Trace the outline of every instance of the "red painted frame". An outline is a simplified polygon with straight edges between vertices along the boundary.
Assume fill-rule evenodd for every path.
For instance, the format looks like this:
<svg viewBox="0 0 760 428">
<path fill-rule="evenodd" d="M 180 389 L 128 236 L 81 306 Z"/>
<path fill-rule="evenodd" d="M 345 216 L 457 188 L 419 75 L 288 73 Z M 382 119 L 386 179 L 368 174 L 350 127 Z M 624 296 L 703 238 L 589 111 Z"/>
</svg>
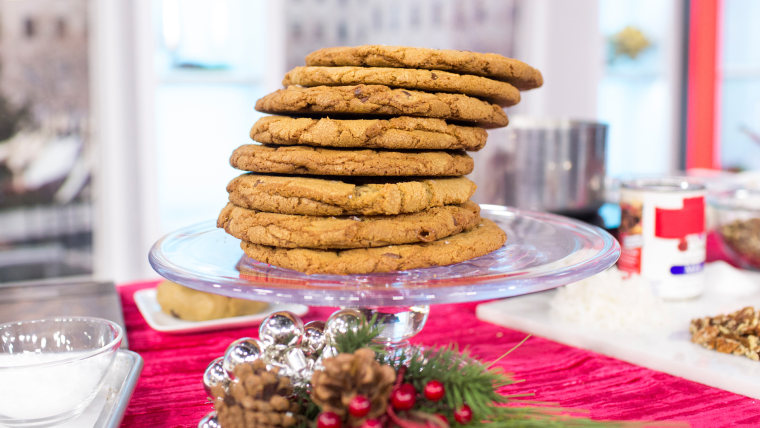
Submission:
<svg viewBox="0 0 760 428">
<path fill-rule="evenodd" d="M 688 66 L 686 139 L 686 168 L 720 168 L 719 122 L 720 88 L 720 74 L 719 70 L 721 29 L 720 28 L 723 0 L 691 0 L 689 12 Z"/>
</svg>

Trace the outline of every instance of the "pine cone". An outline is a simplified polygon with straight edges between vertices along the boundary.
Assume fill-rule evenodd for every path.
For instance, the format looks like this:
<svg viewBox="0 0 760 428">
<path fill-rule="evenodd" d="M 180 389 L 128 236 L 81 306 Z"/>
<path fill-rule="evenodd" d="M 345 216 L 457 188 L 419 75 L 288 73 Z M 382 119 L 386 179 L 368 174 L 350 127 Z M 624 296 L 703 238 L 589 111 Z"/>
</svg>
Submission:
<svg viewBox="0 0 760 428">
<path fill-rule="evenodd" d="M 369 418 L 375 418 L 385 413 L 389 398 L 396 376 L 394 369 L 387 365 L 381 365 L 375 359 L 375 353 L 370 349 L 364 348 L 358 350 L 352 354 L 341 354 L 323 361 L 324 369 L 313 374 L 311 382 L 312 386 L 311 398 L 324 411 L 334 412 L 338 415 L 352 427 L 360 426 L 363 421 Z M 370 411 L 366 418 L 359 419 L 352 417 L 348 412 L 349 403 L 357 395 L 362 395 L 369 399 L 371 406 Z"/>
<path fill-rule="evenodd" d="M 295 426 L 299 417 L 300 406 L 288 398 L 294 393 L 289 379 L 278 375 L 279 368 L 268 371 L 264 362 L 258 360 L 250 364 L 242 364 L 237 366 L 234 371 L 235 378 L 230 384 L 227 392 L 222 388 L 212 388 L 211 392 L 214 398 L 214 404 L 220 425 L 226 428 L 270 428 Z"/>
</svg>

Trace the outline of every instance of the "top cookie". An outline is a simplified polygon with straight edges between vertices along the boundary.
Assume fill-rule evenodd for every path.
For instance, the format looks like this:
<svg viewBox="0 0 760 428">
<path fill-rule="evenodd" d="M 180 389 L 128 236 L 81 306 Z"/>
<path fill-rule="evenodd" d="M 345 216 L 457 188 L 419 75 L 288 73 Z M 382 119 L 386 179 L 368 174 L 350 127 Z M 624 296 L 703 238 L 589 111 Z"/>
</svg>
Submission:
<svg viewBox="0 0 760 428">
<path fill-rule="evenodd" d="M 258 100 L 255 107 L 260 112 L 280 114 L 323 114 L 353 116 L 363 115 L 376 116 L 408 116 L 434 118 L 473 123 L 486 128 L 501 127 L 508 125 L 508 119 L 504 111 L 497 105 L 462 94 L 434 93 L 402 89 L 394 89 L 381 85 L 355 85 L 353 86 L 320 86 L 308 88 L 293 86 L 269 94 Z"/>
<path fill-rule="evenodd" d="M 335 67 L 312 66 L 310 67 L 296 67 L 288 72 L 282 82 L 284 86 L 297 85 L 308 87 L 324 85 L 329 86 L 336 86 L 366 84 L 384 85 L 395 88 L 413 89 L 431 92 L 459 93 L 487 100 L 503 107 L 515 105 L 520 101 L 520 91 L 509 83 L 480 76 L 455 74 L 447 71 L 381 67 L 357 67 L 353 66 Z"/>
<path fill-rule="evenodd" d="M 540 71 L 518 60 L 491 53 L 477 53 L 466 51 L 375 45 L 366 45 L 351 47 L 335 47 L 320 49 L 306 56 L 306 66 L 358 66 L 408 68 L 454 71 L 458 73 L 479 75 L 509 82 L 520 90 L 525 90 L 540 87 L 544 81 Z"/>
</svg>

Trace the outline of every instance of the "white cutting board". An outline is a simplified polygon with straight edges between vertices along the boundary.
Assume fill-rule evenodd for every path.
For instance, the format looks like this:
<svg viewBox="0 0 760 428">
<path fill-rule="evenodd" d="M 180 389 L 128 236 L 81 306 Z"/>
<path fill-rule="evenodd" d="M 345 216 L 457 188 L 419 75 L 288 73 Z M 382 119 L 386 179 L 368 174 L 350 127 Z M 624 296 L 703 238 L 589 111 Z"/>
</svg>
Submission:
<svg viewBox="0 0 760 428">
<path fill-rule="evenodd" d="M 519 330 L 569 345 L 594 351 L 638 365 L 760 400 L 760 362 L 743 357 L 719 353 L 691 343 L 688 328 L 691 319 L 733 312 L 747 306 L 760 307 L 760 273 L 747 273 L 741 281 L 736 280 L 736 271 L 726 265 L 716 265 L 708 277 L 708 288 L 700 298 L 684 302 L 664 303 L 672 326 L 641 334 L 630 332 L 614 332 L 561 320 L 551 312 L 550 302 L 556 290 L 482 304 L 477 307 L 477 315 L 479 319 Z"/>
</svg>

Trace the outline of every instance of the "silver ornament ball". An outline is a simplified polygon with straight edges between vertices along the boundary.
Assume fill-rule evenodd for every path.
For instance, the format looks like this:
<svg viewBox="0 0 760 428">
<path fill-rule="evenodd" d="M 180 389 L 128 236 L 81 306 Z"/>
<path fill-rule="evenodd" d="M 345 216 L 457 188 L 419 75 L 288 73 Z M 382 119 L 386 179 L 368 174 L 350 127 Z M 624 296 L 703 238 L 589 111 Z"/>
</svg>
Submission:
<svg viewBox="0 0 760 428">
<path fill-rule="evenodd" d="M 332 340 L 336 335 L 344 334 L 350 330 L 356 331 L 360 324 L 362 317 L 362 313 L 357 309 L 350 309 L 348 308 L 337 311 L 330 316 L 326 324 L 326 333 L 328 340 Z"/>
<path fill-rule="evenodd" d="M 285 361 L 286 355 L 288 348 L 282 347 L 270 346 L 266 346 L 263 350 L 261 358 L 268 366 L 277 367 L 281 367 L 285 365 Z"/>
<path fill-rule="evenodd" d="M 304 332 L 301 347 L 306 356 L 316 356 L 321 352 L 325 345 L 325 322 L 321 321 L 312 321 L 304 325 Z"/>
<path fill-rule="evenodd" d="M 211 397 L 211 388 L 220 385 L 227 388 L 230 380 L 223 366 L 224 357 L 218 357 L 211 362 L 207 367 L 203 375 L 203 382 L 206 393 Z"/>
<path fill-rule="evenodd" d="M 303 321 L 296 315 L 291 312 L 285 311 L 280 311 L 272 314 L 265 319 L 261 324 L 259 331 L 259 337 L 266 345 L 294 346 L 298 345 L 304 332 L 304 328 Z"/>
<path fill-rule="evenodd" d="M 217 416 L 215 411 L 212 411 L 201 419 L 198 425 L 198 428 L 222 428 L 218 421 Z"/>
<path fill-rule="evenodd" d="M 230 377 L 232 376 L 236 366 L 243 363 L 250 363 L 260 359 L 262 352 L 262 347 L 259 341 L 250 337 L 246 337 L 234 341 L 230 344 L 225 352 L 223 359 L 223 367 Z"/>
</svg>

